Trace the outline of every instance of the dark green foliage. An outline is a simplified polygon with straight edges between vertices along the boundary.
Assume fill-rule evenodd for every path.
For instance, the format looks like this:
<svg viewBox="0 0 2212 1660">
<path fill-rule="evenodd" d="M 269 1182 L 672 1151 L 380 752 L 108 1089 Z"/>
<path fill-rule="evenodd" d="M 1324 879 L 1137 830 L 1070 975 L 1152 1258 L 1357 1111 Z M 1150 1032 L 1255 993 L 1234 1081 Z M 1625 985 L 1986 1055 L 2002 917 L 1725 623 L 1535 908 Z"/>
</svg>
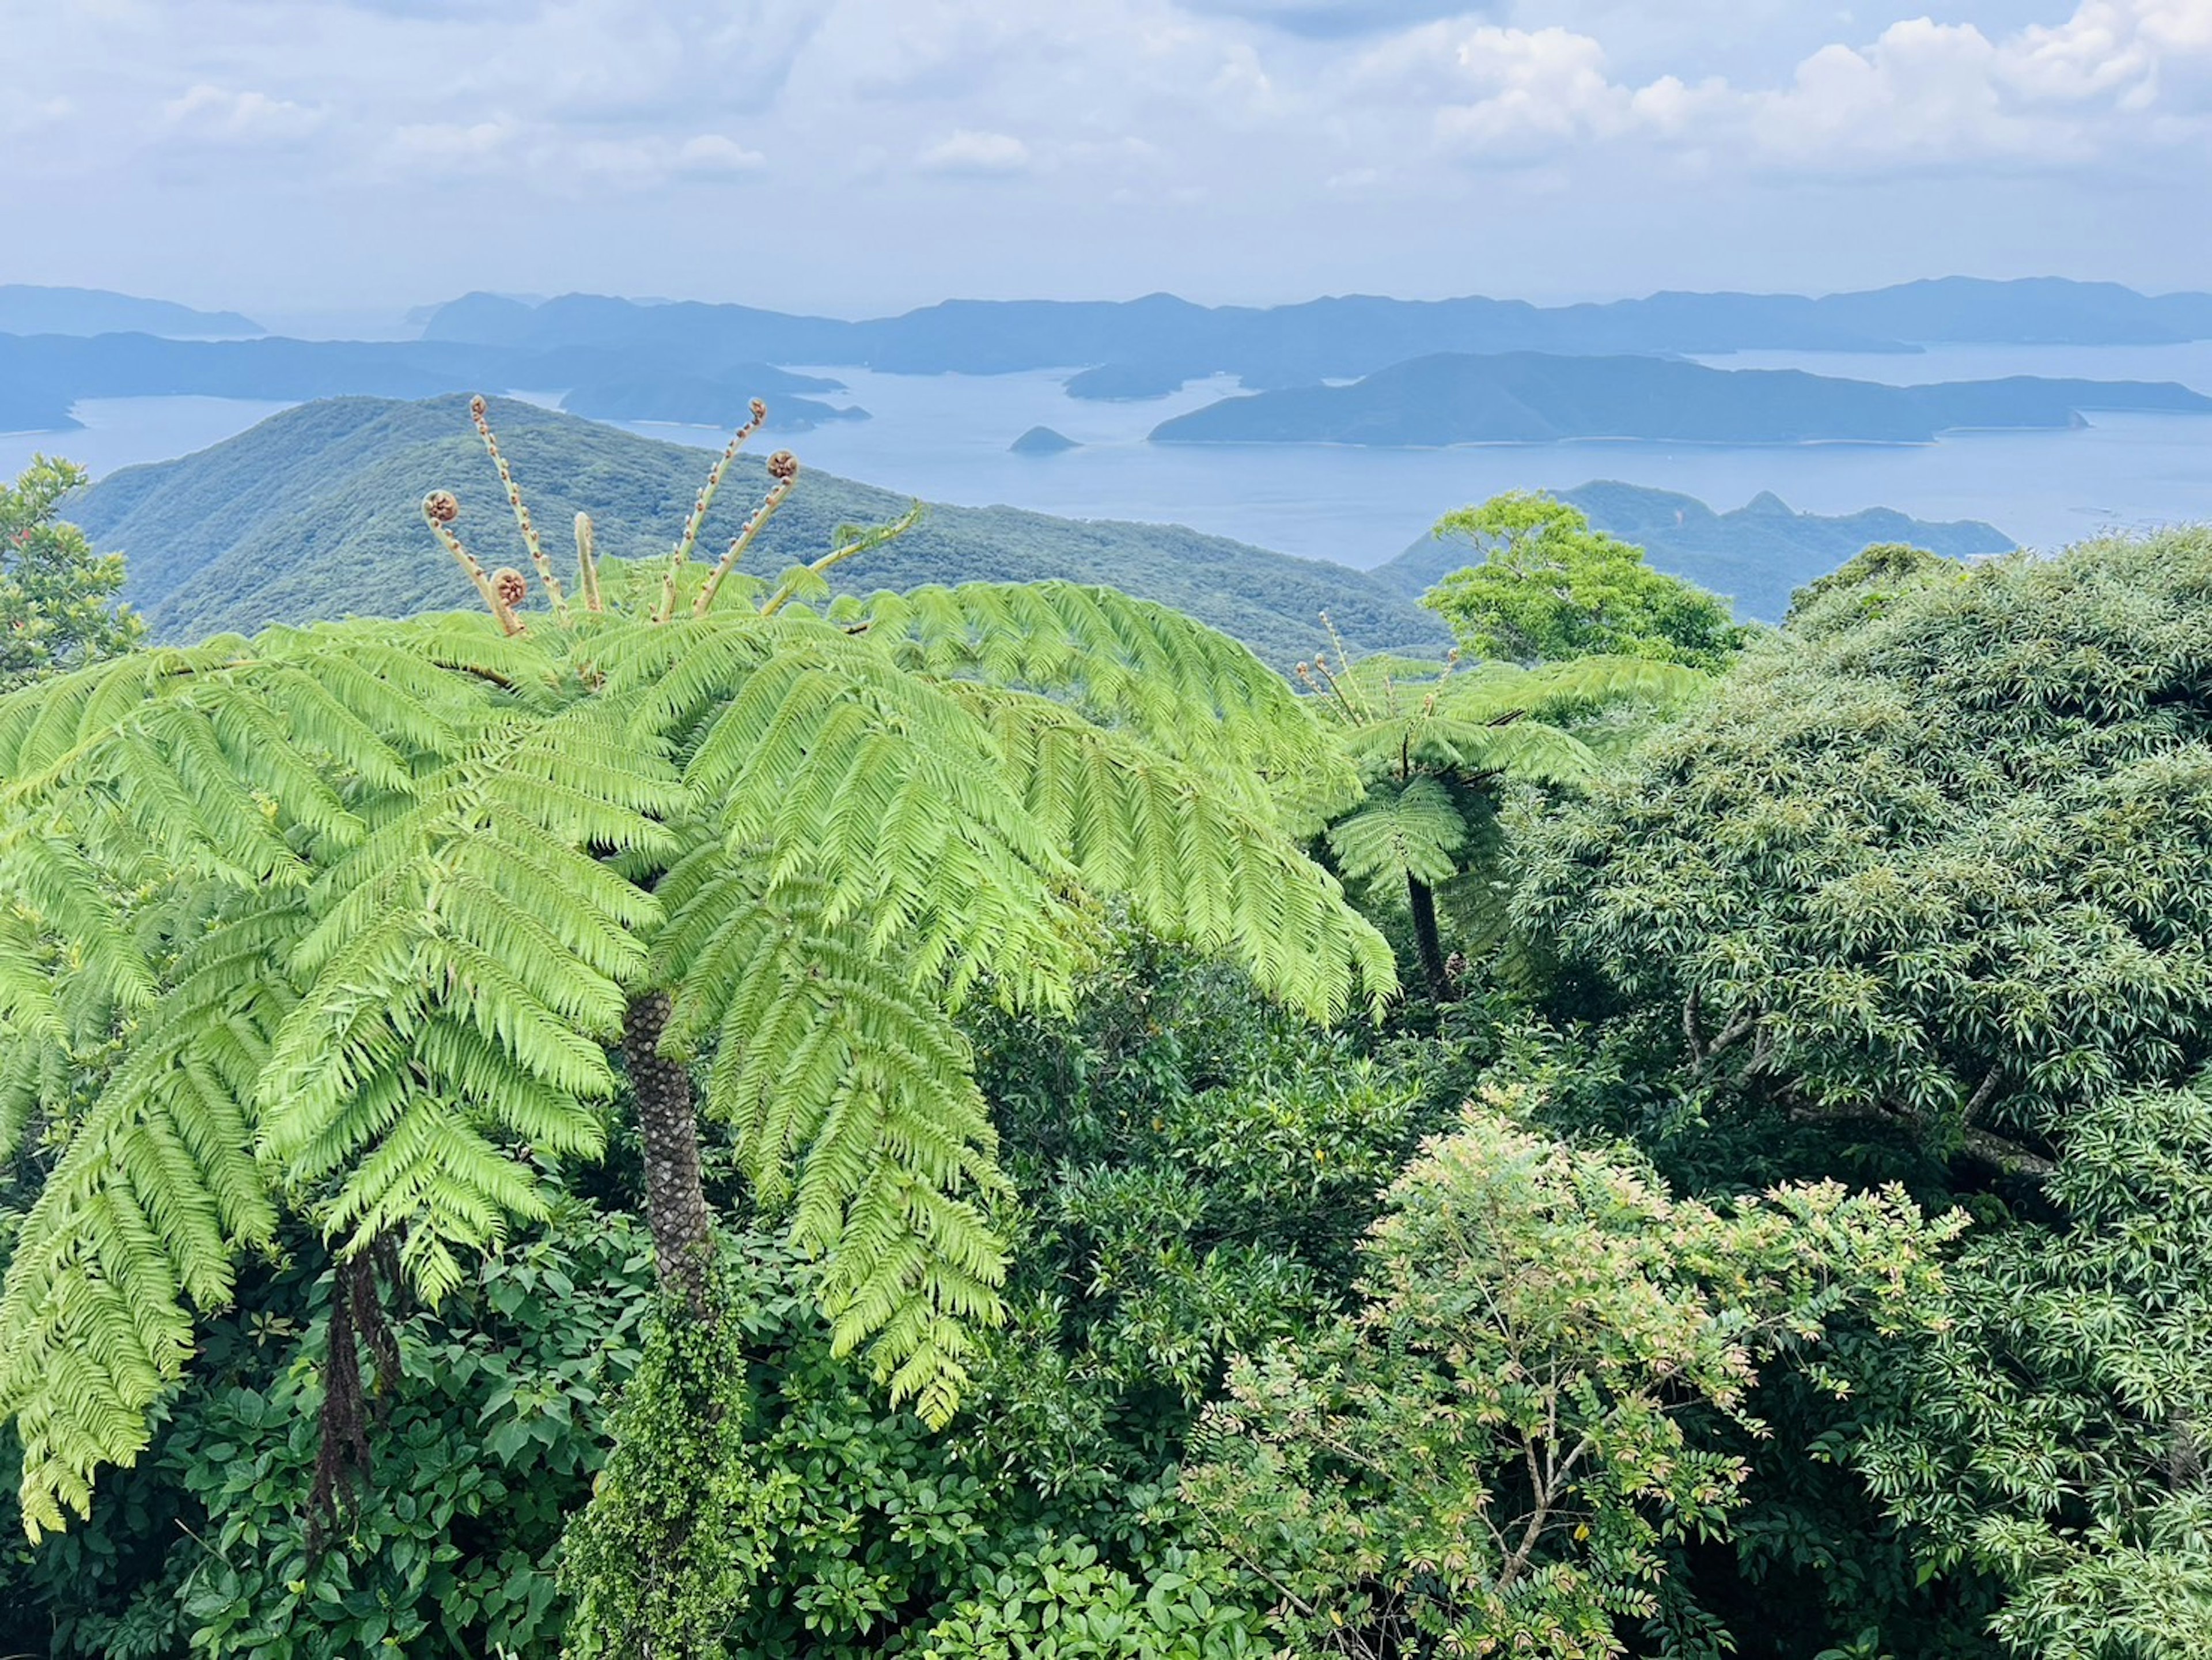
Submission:
<svg viewBox="0 0 2212 1660">
<path fill-rule="evenodd" d="M 462 398 L 411 404 L 364 398 L 333 398 L 284 412 L 238 437 L 178 461 L 121 470 L 85 493 L 71 509 L 99 539 L 132 549 L 130 593 L 164 640 L 358 614 L 391 616 L 477 603 L 465 580 L 423 529 L 417 505 L 430 489 L 459 488 L 465 514 L 456 528 L 487 568 L 531 566 L 471 432 Z M 1330 609 L 1346 633 L 1366 647 L 1435 647 L 1443 630 L 1406 600 L 1346 568 L 1288 557 L 1176 527 L 1061 520 L 1011 509 L 939 507 L 900 542 L 830 574 L 848 592 L 964 581 L 1062 579 L 1103 583 L 1164 603 L 1224 629 L 1285 671 L 1306 643 L 1316 613 Z M 605 556 L 663 556 L 677 538 L 708 455 L 532 405 L 495 399 L 491 416 L 545 536 L 560 544 L 574 512 L 593 514 Z M 747 559 L 746 569 L 771 575 L 832 545 L 838 525 L 891 520 L 908 504 L 890 492 L 809 471 Z M 766 489 L 762 461 L 741 456 L 727 479 L 701 542 L 702 557 L 715 556 Z"/>
<path fill-rule="evenodd" d="M 566 1519 L 583 1503 L 605 1450 L 613 1397 L 637 1365 L 651 1291 L 650 1251 L 641 1225 L 570 1204 L 545 1231 L 489 1260 L 435 1313 L 417 1309 L 396 1323 L 402 1372 L 376 1383 L 380 1395 L 369 1476 L 319 1551 L 308 1546 L 331 1275 L 312 1247 L 246 1290 L 237 1310 L 209 1327 L 190 1386 L 173 1398 L 153 1444 L 89 1523 L 26 1550 L 10 1491 L 0 1502 L 14 1545 L 0 1564 L 0 1651 L 150 1660 L 185 1655 L 276 1660 L 355 1660 L 364 1654 L 554 1654 L 566 1614 L 553 1570 Z"/>
<path fill-rule="evenodd" d="M 1964 575 L 1963 563 L 1909 544 L 1890 542 L 1870 544 L 1832 571 L 1802 587 L 1792 594 L 1785 624 L 1804 630 L 1831 632 L 1885 610 L 1905 590 Z"/>
<path fill-rule="evenodd" d="M 1724 1080 L 1745 1100 L 1913 1128 L 1936 1147 L 2024 1169 L 2059 1146 L 2070 1106 L 2104 1089 L 2186 1079 L 2206 1056 L 2212 890 L 2197 879 L 2212 850 L 2212 707 L 2202 610 L 2212 588 L 2212 535 L 2179 532 L 2148 541 L 2093 544 L 2059 561 L 1994 562 L 1954 583 L 1909 592 L 1863 624 L 1756 651 L 1705 708 L 1643 750 L 1633 767 L 1528 841 L 1522 915 L 1661 1017 L 1650 1037 L 1703 1081 Z"/>
<path fill-rule="evenodd" d="M 1845 1356 L 1866 1396 L 1848 1415 L 1808 1408 L 1783 1438 L 1863 1468 L 1902 1534 L 1851 1519 L 1840 1495 L 1777 1471 L 1751 1538 L 1753 1570 L 1850 1554 L 1838 1574 L 1898 1652 L 1988 1653 L 1978 1625 L 2016 1652 L 2148 1660 L 2201 1651 L 2212 1588 L 2198 1446 L 2212 1330 L 2204 1316 L 2197 1173 L 2205 1159 L 2200 1077 L 2212 1048 L 2212 650 L 2203 622 L 2212 595 L 2212 536 L 2194 531 L 2087 544 L 2055 561 L 2008 560 L 1960 571 L 1886 551 L 1771 647 L 1755 647 L 1717 696 L 1551 824 L 1522 826 L 1522 919 L 1562 949 L 1556 1007 L 1605 1017 L 1597 1042 L 1623 1088 L 1597 1115 L 1626 1123 L 1716 1186 L 1762 1159 L 1858 1177 L 1884 1168 L 1966 1199 L 1982 1223 L 1953 1274 L 1949 1327 L 1923 1344 Z M 1899 1546 L 1933 1585 L 1899 1594 Z"/>
<path fill-rule="evenodd" d="M 1960 1563 L 2012 1587 L 1994 1627 L 2016 1651 L 2056 1660 L 2183 1660 L 2212 1651 L 2212 1084 L 2104 1098 L 2076 1113 L 2046 1196 L 2063 1220 L 2021 1225 L 1977 1240 L 1959 1266 L 1951 1323 L 1916 1358 L 1897 1412 L 1874 1426 L 1859 1456 L 1871 1485 L 1915 1529 L 1932 1562 L 1947 1569 Z"/>
</svg>

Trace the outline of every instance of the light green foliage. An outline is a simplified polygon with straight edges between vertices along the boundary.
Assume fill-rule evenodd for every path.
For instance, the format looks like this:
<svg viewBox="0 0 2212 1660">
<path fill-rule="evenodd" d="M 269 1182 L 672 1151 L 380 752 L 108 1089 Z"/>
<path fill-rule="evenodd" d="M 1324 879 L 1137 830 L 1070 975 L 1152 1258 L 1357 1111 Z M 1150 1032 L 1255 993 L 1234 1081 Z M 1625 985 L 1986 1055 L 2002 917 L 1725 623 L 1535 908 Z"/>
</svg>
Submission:
<svg viewBox="0 0 2212 1660">
<path fill-rule="evenodd" d="M 1784 627 L 1818 630 L 1844 626 L 1886 609 L 1899 593 L 1917 587 L 1960 579 L 1969 568 L 1963 562 L 1903 543 L 1873 544 L 1836 569 L 1798 588 L 1792 594 Z"/>
<path fill-rule="evenodd" d="M 2048 1195 L 2064 1219 L 2051 1225 L 2025 1225 L 1976 1241 L 1960 1264 L 1951 1319 L 1911 1368 L 1903 1410 L 1872 1432 L 1858 1455 L 1872 1487 L 1922 1531 L 1938 1565 L 1965 1561 L 2017 1587 L 1994 1627 L 2015 1652 L 2054 1660 L 2179 1660 L 2212 1651 L 2212 1087 L 2201 1081 L 2183 1091 L 2142 1092 L 2103 1100 L 2077 1115 Z"/>
<path fill-rule="evenodd" d="M 1267 1655 L 1259 1618 L 1233 1597 L 1245 1588 L 1219 1559 L 1171 1549 L 1142 1581 L 1103 1562 L 1090 1545 L 1048 1540 L 977 1572 L 974 1587 L 913 1651 L 926 1660 L 1242 1660 Z"/>
<path fill-rule="evenodd" d="M 1928 1224 L 1901 1192 L 1851 1195 L 1837 1184 L 1784 1189 L 1720 1208 L 1674 1197 L 1626 1156 L 1578 1150 L 1522 1130 L 1499 1102 L 1468 1105 L 1456 1130 L 1431 1140 L 1394 1184 L 1364 1251 L 1364 1305 L 1353 1318 L 1237 1364 L 1226 1402 L 1208 1410 L 1183 1487 L 1230 1552 L 1273 1588 L 1273 1627 L 1290 1652 L 1381 1656 L 1413 1651 L 1535 1654 L 1568 1660 L 1624 1652 L 1617 1622 L 1653 1619 L 1667 1542 L 1723 1531 L 1745 1471 L 1741 1460 L 1701 1445 L 1685 1421 L 1701 1409 L 1756 1427 L 1748 1395 L 1762 1361 L 1816 1345 L 1832 1318 L 1858 1307 L 1893 1329 L 1924 1318 L 1942 1286 L 1932 1258 L 1958 1223 Z"/>
<path fill-rule="evenodd" d="M 1444 516 L 1433 529 L 1438 538 L 1468 539 L 1480 557 L 1468 568 L 1444 578 L 1422 601 L 1447 620 L 1463 648 L 1479 658 L 1524 664 L 1601 655 L 1638 657 L 1711 670 L 1723 666 L 1743 642 L 1745 631 L 1734 623 L 1726 600 L 1645 564 L 1642 550 L 1590 527 L 1582 511 L 1540 493 L 1512 492 Z"/>
<path fill-rule="evenodd" d="M 58 518 L 63 499 L 88 479 L 83 468 L 39 455 L 11 486 L 0 483 L 0 690 L 127 651 L 142 637 L 145 625 L 118 597 L 125 578 L 122 555 L 96 555 L 81 529 Z"/>
<path fill-rule="evenodd" d="M 970 1331 L 996 1318 L 1004 1251 L 979 1206 L 999 1190 L 994 1140 L 950 1013 L 980 992 L 1014 1006 L 1061 1005 L 1096 934 L 1098 899 L 1119 895 L 1148 926 L 1240 960 L 1267 991 L 1322 1019 L 1393 988 L 1388 947 L 1279 830 L 1261 786 L 1222 787 L 1223 755 L 1243 745 L 1275 771 L 1339 767 L 1304 708 L 1245 653 L 1163 608 L 1064 583 L 761 608 L 731 593 L 702 617 L 579 613 L 510 636 L 487 616 L 333 624 L 137 654 L 0 698 L 0 1080 L 1 1125 L 39 1129 L 61 1156 L 18 1243 L 0 1310 L 0 1407 L 25 1438 L 25 1520 L 38 1530 L 86 1509 L 96 1468 L 130 1460 L 189 1352 L 191 1316 L 226 1301 L 236 1257 L 263 1243 L 276 1209 L 307 1217 L 349 1254 L 395 1235 L 410 1283 L 433 1301 L 462 1283 L 468 1258 L 548 1205 L 532 1155 L 595 1155 L 627 1000 L 650 985 L 673 994 L 669 1051 L 712 1057 L 708 1110 L 735 1127 L 739 1167 L 824 1270 L 818 1286 L 842 1354 L 864 1347 L 894 1394 L 942 1422 L 958 1396 Z M 92 1060 L 100 1087 L 82 1110 L 40 1084 Z"/>
</svg>

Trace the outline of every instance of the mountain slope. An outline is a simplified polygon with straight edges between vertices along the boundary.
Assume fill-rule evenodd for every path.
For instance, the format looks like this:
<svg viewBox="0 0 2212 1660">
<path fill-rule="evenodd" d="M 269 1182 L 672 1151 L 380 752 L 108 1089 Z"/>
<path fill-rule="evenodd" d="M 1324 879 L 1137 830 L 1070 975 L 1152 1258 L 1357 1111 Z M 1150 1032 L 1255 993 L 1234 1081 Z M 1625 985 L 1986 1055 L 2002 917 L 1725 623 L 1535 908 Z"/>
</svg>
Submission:
<svg viewBox="0 0 2212 1660">
<path fill-rule="evenodd" d="M 1795 588 L 1838 567 L 1874 543 L 1904 543 L 1954 557 L 1965 558 L 2008 551 L 2015 542 L 1996 526 L 1979 521 L 1924 521 L 1885 508 L 1833 517 L 1795 512 L 1771 493 L 1762 493 L 1744 507 L 1722 514 L 1684 494 L 1601 480 L 1556 494 L 1584 513 L 1593 526 L 1644 549 L 1652 564 L 1734 599 L 1739 616 L 1778 623 Z M 1465 540 L 1423 537 L 1395 558 L 1369 573 L 1380 583 L 1415 599 L 1445 575 L 1474 562 L 1475 552 Z"/>
<path fill-rule="evenodd" d="M 2212 398 L 2175 383 L 2100 382 L 2031 378 L 1901 386 L 1818 376 L 1795 370 L 1726 370 L 1680 360 L 1637 356 L 1571 356 L 1522 352 L 1488 356 L 1439 354 L 1395 365 L 1346 386 L 1314 386 L 1229 398 L 1161 423 L 1150 435 L 1157 442 L 1321 442 L 1389 447 L 1437 447 L 1473 442 L 1535 443 L 1592 437 L 1741 444 L 1826 441 L 1914 442 L 1959 428 L 2061 428 L 2078 423 L 2087 410 L 2212 411 Z"/>
<path fill-rule="evenodd" d="M 469 587 L 421 520 L 419 501 L 432 488 L 453 489 L 465 507 L 457 529 L 487 566 L 525 564 L 520 538 L 459 396 L 412 403 L 358 398 L 328 399 L 282 413 L 227 442 L 175 461 L 119 470 L 73 502 L 70 514 L 103 546 L 130 556 L 129 594 L 167 639 L 348 613 L 390 614 L 475 602 Z M 1111 585 L 1180 608 L 1231 633 L 1283 667 L 1312 650 L 1324 609 L 1358 646 L 1434 648 L 1444 637 L 1437 620 L 1362 574 L 1323 562 L 1296 559 L 1176 526 L 1071 520 L 1010 509 L 937 507 L 909 536 L 834 573 L 842 587 L 864 590 L 966 580 L 1060 577 Z M 566 567 L 573 514 L 592 512 L 603 555 L 662 555 L 675 539 L 710 456 L 528 404 L 496 399 L 492 417 L 543 535 Z M 747 569 L 769 576 L 830 546 L 839 524 L 890 520 L 908 504 L 891 492 L 809 471 L 749 556 Z M 743 456 L 724 485 L 700 547 L 717 555 L 765 489 L 764 461 Z"/>
</svg>

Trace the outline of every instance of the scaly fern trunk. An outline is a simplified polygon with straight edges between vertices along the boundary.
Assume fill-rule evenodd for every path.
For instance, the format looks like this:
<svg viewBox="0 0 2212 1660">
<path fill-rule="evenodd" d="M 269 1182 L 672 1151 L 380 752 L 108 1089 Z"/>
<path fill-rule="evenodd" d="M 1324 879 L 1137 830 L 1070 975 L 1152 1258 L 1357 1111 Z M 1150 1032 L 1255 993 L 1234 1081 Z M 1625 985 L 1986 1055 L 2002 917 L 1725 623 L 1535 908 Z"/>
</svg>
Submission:
<svg viewBox="0 0 2212 1660">
<path fill-rule="evenodd" d="M 634 1092 L 643 1145 L 647 1209 L 662 1288 L 682 1295 L 696 1318 L 704 1319 L 709 1315 L 708 1276 L 711 1247 L 709 1212 L 703 1189 L 696 1116 L 689 1072 L 683 1063 L 665 1058 L 659 1052 L 660 1037 L 672 1008 L 669 995 L 656 990 L 636 997 L 629 1004 L 623 1034 L 623 1052 Z"/>
<path fill-rule="evenodd" d="M 1409 873 L 1407 877 L 1407 897 L 1420 963 L 1432 1001 L 1439 1003 L 1453 1000 L 1456 994 L 1441 945 L 1433 890 L 1427 884 Z"/>
</svg>

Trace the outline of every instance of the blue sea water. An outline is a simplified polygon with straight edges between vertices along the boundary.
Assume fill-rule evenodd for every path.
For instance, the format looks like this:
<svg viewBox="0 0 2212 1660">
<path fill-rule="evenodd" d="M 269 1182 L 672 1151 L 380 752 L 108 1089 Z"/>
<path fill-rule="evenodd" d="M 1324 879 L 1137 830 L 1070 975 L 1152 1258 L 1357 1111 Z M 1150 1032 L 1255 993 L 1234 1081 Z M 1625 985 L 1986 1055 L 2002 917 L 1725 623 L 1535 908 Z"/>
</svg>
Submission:
<svg viewBox="0 0 2212 1660">
<path fill-rule="evenodd" d="M 995 376 L 897 376 L 833 367 L 816 371 L 840 379 L 873 419 L 785 437 L 807 465 L 948 503 L 1010 505 L 1069 516 L 1178 522 L 1290 553 L 1369 568 L 1401 552 L 1444 511 L 1511 488 L 1565 489 L 1602 477 L 1680 491 L 1724 511 L 1770 490 L 1797 509 L 1833 514 L 1881 505 L 1931 520 L 1984 519 L 2030 546 L 2054 548 L 2104 530 L 2212 519 L 2212 416 L 2091 414 L 2087 427 L 2062 432 L 1961 432 L 1926 445 L 1700 446 L 1614 441 L 1401 451 L 1327 446 L 1150 446 L 1144 437 L 1160 421 L 1236 391 L 1230 383 L 1194 384 L 1168 398 L 1115 404 L 1070 399 L 1053 371 Z M 2154 348 L 1946 347 L 1916 355 L 1740 354 L 1709 361 L 1725 368 L 1796 368 L 1832 376 L 1909 382 L 2019 374 L 2178 380 L 2212 393 L 2212 343 Z M 73 457 L 102 474 L 120 465 L 182 454 L 243 429 L 278 406 L 197 398 L 102 400 L 80 406 L 76 433 L 0 435 L 0 469 L 11 472 L 36 448 Z M 1014 456 L 1006 447 L 1035 425 L 1054 427 L 1083 447 L 1055 456 Z M 638 432 L 718 447 L 723 435 L 699 429 L 636 423 Z"/>
</svg>

